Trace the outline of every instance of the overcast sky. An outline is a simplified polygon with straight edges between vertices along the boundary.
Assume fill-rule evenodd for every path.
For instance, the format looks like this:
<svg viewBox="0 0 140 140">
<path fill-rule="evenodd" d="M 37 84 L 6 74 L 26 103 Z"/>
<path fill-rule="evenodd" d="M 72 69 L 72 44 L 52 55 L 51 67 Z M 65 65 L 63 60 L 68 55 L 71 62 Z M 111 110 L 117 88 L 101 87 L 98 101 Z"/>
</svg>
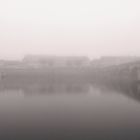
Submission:
<svg viewBox="0 0 140 140">
<path fill-rule="evenodd" d="M 24 54 L 35 54 L 76 55 L 86 55 L 93 58 L 103 55 L 140 55 L 140 0 L 0 0 L 0 58 L 11 59 L 22 58 Z"/>
</svg>

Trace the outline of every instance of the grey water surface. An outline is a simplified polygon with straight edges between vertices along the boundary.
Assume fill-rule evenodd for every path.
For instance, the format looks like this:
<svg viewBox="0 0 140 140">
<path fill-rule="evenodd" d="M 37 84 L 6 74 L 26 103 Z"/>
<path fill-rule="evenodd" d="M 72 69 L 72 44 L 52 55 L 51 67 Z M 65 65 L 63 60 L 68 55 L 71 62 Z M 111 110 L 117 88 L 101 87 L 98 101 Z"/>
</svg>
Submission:
<svg viewBox="0 0 140 140">
<path fill-rule="evenodd" d="M 92 85 L 88 83 L 74 83 L 48 84 L 41 84 L 35 83 L 30 85 L 12 86 L 12 84 L 6 85 L 7 84 L 1 85 L 0 92 L 0 138 L 5 140 L 6 139 L 14 140 L 17 139 L 32 139 L 36 140 L 45 139 L 49 140 L 60 139 L 83 140 L 81 139 L 88 140 L 92 139 L 99 140 L 97 139 L 130 140 L 140 140 L 140 108 L 139 93 L 127 92 L 110 88 Z"/>
</svg>

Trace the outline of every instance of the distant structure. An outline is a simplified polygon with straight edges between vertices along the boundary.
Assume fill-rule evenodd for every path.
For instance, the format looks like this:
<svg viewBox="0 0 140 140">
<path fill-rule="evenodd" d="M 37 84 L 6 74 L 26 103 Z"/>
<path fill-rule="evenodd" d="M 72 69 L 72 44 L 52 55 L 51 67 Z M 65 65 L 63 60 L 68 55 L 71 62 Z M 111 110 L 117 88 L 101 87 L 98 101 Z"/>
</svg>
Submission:
<svg viewBox="0 0 140 140">
<path fill-rule="evenodd" d="M 0 60 L 0 68 L 15 68 L 13 69 L 20 68 L 25 68 L 25 66 L 21 61 L 15 60 Z"/>
<path fill-rule="evenodd" d="M 129 57 L 125 56 L 120 57 L 122 56 L 104 56 L 99 59 L 96 59 L 91 62 L 92 66 L 99 67 L 103 67 L 114 66 L 124 64 L 133 62 L 138 61 L 140 61 L 140 57 L 135 57 L 127 56 Z"/>
<path fill-rule="evenodd" d="M 29 66 L 35 67 L 39 68 L 37 67 L 79 67 L 88 66 L 90 63 L 90 61 L 88 57 L 82 56 L 48 56 L 44 55 L 46 56 L 40 55 L 28 55 L 23 58 L 23 62 Z"/>
</svg>

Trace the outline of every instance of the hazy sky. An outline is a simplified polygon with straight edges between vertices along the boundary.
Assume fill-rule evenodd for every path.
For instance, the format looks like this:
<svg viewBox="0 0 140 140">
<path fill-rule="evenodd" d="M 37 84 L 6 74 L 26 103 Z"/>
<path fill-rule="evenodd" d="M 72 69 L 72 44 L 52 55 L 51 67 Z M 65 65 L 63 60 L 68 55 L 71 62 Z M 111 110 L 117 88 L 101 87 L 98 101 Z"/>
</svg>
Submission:
<svg viewBox="0 0 140 140">
<path fill-rule="evenodd" d="M 140 0 L 0 0 L 0 58 L 21 58 L 24 54 L 28 54 L 32 53 L 37 54 L 42 54 L 73 55 L 87 55 L 90 57 L 97 57 L 103 55 L 140 55 Z"/>
</svg>

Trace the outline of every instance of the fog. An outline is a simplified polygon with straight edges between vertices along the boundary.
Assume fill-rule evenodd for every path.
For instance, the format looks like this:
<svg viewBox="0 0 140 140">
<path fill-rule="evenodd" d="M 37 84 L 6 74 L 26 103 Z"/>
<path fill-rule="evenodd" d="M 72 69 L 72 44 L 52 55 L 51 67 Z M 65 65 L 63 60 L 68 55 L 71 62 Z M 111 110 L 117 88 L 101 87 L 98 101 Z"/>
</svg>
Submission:
<svg viewBox="0 0 140 140">
<path fill-rule="evenodd" d="M 139 6 L 140 2 L 137 0 L 98 0 L 73 0 L 69 1 L 59 0 L 60 1 L 54 0 L 23 0 L 25 1 L 17 0 L 7 0 L 3 1 L 0 1 L 0 53 L 1 58 L 6 59 L 18 59 L 22 58 L 26 54 L 31 54 L 74 55 L 86 55 L 92 58 L 97 57 L 104 55 L 124 55 L 139 56 L 140 49 L 139 48 L 140 42 L 139 38 L 140 34 L 140 11 Z"/>
</svg>

